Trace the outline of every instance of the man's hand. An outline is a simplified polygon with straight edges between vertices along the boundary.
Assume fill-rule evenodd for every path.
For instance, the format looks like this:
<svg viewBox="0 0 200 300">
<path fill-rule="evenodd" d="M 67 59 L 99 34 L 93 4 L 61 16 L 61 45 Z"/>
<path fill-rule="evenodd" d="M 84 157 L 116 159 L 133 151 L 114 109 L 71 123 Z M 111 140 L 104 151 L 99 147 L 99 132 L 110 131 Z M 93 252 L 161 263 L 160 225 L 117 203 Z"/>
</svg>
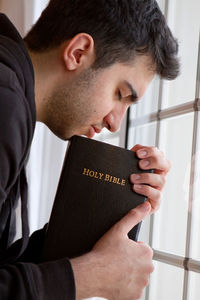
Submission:
<svg viewBox="0 0 200 300">
<path fill-rule="evenodd" d="M 162 151 L 155 147 L 148 147 L 140 145 L 135 145 L 131 150 L 137 153 L 137 157 L 141 159 L 139 163 L 140 168 L 144 170 L 154 169 L 154 173 L 150 173 L 132 174 L 130 177 L 131 182 L 133 183 L 133 187 L 134 191 L 147 197 L 147 201 L 151 204 L 151 213 L 157 211 L 160 206 L 161 192 L 165 184 L 166 178 L 165 180 L 166 175 L 170 169 L 170 163 L 165 157 Z"/>
<path fill-rule="evenodd" d="M 135 242 L 129 239 L 127 235 L 132 228 L 148 215 L 151 209 L 150 204 L 147 202 L 132 210 L 109 230 L 96 244 L 90 253 L 71 260 L 72 266 L 74 271 L 76 286 L 77 300 L 96 296 L 103 297 L 110 300 L 134 300 L 138 299 L 142 296 L 143 290 L 149 283 L 149 276 L 153 269 L 152 258 L 153 252 L 149 246 L 141 242 Z"/>
</svg>

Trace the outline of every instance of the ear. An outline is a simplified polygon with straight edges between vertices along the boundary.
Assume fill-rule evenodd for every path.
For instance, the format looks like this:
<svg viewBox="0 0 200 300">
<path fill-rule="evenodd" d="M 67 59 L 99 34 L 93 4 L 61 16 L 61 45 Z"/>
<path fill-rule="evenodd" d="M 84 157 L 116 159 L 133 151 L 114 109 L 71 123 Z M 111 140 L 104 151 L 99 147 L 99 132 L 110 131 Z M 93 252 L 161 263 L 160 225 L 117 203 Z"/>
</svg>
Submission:
<svg viewBox="0 0 200 300">
<path fill-rule="evenodd" d="M 68 70 L 71 71 L 78 69 L 78 68 L 86 66 L 86 67 L 91 65 L 94 61 L 95 57 L 94 52 L 94 41 L 92 37 L 88 34 L 84 33 L 80 33 L 75 36 L 65 45 L 63 55 L 65 65 Z"/>
</svg>

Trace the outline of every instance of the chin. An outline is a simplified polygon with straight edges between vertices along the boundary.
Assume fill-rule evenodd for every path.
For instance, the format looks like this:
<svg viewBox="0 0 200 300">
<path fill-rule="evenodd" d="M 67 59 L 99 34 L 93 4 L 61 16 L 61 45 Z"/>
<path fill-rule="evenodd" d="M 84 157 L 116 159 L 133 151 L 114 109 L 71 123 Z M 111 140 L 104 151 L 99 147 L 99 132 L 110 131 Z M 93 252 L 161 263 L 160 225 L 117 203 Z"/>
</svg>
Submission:
<svg viewBox="0 0 200 300">
<path fill-rule="evenodd" d="M 62 140 L 66 141 L 70 139 L 73 135 L 70 135 L 65 132 L 64 134 L 64 132 L 60 130 L 55 130 L 54 128 L 54 130 L 51 128 L 49 128 L 53 133 L 55 135 Z"/>
<path fill-rule="evenodd" d="M 71 138 L 75 135 L 80 136 L 84 136 L 88 138 L 93 138 L 95 134 L 95 132 L 93 128 L 89 128 L 88 130 L 82 130 L 82 132 L 77 130 L 78 131 L 74 130 L 73 132 L 65 131 L 65 132 L 62 130 L 58 130 L 58 129 L 53 131 L 54 134 L 59 138 L 65 141 L 69 140 Z"/>
</svg>

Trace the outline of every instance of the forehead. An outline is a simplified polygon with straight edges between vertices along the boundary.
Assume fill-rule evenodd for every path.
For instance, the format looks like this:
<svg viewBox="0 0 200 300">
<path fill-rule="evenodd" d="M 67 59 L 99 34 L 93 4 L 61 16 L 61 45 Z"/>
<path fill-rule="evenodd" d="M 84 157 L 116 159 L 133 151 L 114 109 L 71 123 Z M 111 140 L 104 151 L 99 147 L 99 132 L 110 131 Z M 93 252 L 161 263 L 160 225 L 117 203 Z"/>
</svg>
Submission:
<svg viewBox="0 0 200 300">
<path fill-rule="evenodd" d="M 141 75 L 146 78 L 146 77 L 150 77 L 156 73 L 155 70 L 155 65 L 152 61 L 151 57 L 146 55 L 140 55 L 142 56 L 138 56 L 132 61 L 125 63 L 118 64 L 118 67 L 125 71 L 128 72 L 128 75 L 135 77 L 135 74 L 137 74 Z"/>
<path fill-rule="evenodd" d="M 131 80 L 131 78 L 134 78 L 140 76 L 144 78 L 150 78 L 156 74 L 155 69 L 155 65 L 152 61 L 151 57 L 146 55 L 140 55 L 142 56 L 138 56 L 132 61 L 131 61 L 124 63 L 115 63 L 107 68 L 103 69 L 104 76 L 106 77 L 106 75 L 109 76 L 112 74 L 112 79 L 120 78 L 123 76 L 130 77 L 127 79 Z"/>
</svg>

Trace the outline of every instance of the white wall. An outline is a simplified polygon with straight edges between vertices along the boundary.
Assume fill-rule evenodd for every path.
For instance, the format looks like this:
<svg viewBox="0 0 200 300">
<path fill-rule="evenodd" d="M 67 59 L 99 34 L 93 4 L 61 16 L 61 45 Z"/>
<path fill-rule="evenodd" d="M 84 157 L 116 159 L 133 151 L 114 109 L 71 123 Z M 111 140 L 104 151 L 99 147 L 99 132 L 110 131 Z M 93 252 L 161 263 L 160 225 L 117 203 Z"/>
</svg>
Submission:
<svg viewBox="0 0 200 300">
<path fill-rule="evenodd" d="M 17 1 L 11 0 L 1 0 L 0 3 L 0 11 L 6 13 L 22 35 L 24 34 L 24 0 L 15 0 Z"/>
</svg>

